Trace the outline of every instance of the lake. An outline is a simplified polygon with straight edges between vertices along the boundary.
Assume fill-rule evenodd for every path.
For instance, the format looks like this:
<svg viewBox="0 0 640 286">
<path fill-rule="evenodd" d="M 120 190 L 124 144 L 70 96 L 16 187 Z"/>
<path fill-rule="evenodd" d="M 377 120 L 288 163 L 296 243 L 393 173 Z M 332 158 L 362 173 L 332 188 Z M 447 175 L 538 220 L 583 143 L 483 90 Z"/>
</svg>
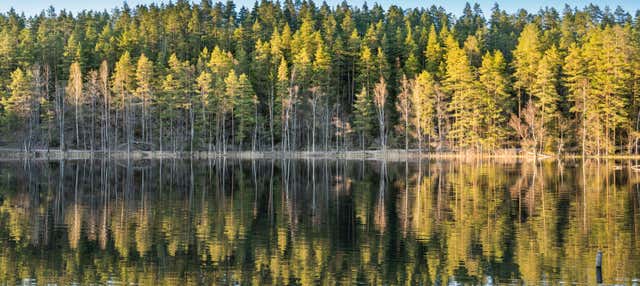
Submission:
<svg viewBox="0 0 640 286">
<path fill-rule="evenodd" d="M 603 252 L 602 278 L 606 284 L 638 284 L 640 280 L 640 172 L 633 172 L 628 161 L 578 161 L 468 160 L 429 160 L 401 162 L 326 160 L 243 160 L 222 159 L 207 161 L 174 160 L 120 161 L 97 160 L 0 162 L 0 285 L 61 284 L 217 285 L 402 284 L 419 285 L 524 283 L 528 284 L 561 283 L 596 284 L 595 256 L 599 249 Z"/>
</svg>

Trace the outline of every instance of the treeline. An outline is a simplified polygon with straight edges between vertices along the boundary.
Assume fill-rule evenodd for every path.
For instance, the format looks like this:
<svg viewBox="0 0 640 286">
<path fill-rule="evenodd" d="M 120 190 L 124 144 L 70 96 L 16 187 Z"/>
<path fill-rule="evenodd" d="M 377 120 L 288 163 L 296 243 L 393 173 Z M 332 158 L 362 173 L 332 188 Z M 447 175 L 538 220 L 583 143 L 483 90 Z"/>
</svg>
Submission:
<svg viewBox="0 0 640 286">
<path fill-rule="evenodd" d="M 533 14 L 523 10 L 511 15 L 494 5 L 487 20 L 478 5 L 467 5 L 458 19 L 440 7 L 405 9 L 392 5 L 385 11 L 380 5 L 352 7 L 345 3 L 334 7 L 309 1 L 257 2 L 253 8 L 236 8 L 233 2 L 215 3 L 205 0 L 195 5 L 183 0 L 168 4 L 118 8 L 108 12 L 85 11 L 77 14 L 51 9 L 29 18 L 12 10 L 0 16 L 0 82 L 2 135 L 0 145 L 28 150 L 43 149 L 200 151 L 255 150 L 328 150 L 406 148 L 434 151 L 494 152 L 504 148 L 520 148 L 531 152 L 601 154 L 638 153 L 640 130 L 640 13 L 634 17 L 619 7 L 615 11 L 591 5 L 581 9 L 566 6 L 561 13 L 550 7 Z"/>
</svg>

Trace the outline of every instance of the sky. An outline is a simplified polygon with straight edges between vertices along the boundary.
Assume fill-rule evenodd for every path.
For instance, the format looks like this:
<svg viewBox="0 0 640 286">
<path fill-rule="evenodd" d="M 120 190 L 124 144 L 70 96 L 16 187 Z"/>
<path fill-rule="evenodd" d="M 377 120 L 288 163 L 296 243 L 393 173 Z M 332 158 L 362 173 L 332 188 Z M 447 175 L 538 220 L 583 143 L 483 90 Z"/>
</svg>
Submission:
<svg viewBox="0 0 640 286">
<path fill-rule="evenodd" d="M 488 16 L 490 10 L 494 3 L 498 3 L 501 8 L 509 12 L 514 12 L 520 8 L 524 8 L 531 12 L 537 12 L 540 8 L 547 7 L 555 7 L 561 11 L 566 3 L 573 7 L 581 8 L 591 3 L 604 7 L 608 5 L 612 10 L 619 5 L 634 16 L 636 10 L 640 10 L 640 0 L 593 0 L 589 1 L 575 0 L 525 0 L 519 1 L 497 0 L 479 0 L 468 2 L 473 3 L 479 3 L 485 15 Z M 69 11 L 76 12 L 83 10 L 111 10 L 112 8 L 122 6 L 124 1 L 120 0 L 87 0 L 83 1 L 75 0 L 0 0 L 0 12 L 7 12 L 12 7 L 19 13 L 23 12 L 27 15 L 32 15 L 36 14 L 50 6 L 54 7 L 58 10 L 65 9 Z M 407 1 L 382 0 L 372 1 L 367 1 L 370 7 L 376 2 L 387 8 L 389 4 L 395 4 L 404 8 L 423 7 L 429 7 L 432 5 L 441 6 L 455 15 L 459 15 L 467 1 L 463 0 L 405 0 Z M 127 0 L 128 5 L 133 7 L 139 4 L 159 3 L 163 2 L 168 3 L 169 0 Z M 237 7 L 245 6 L 252 7 L 256 0 L 235 0 Z M 348 3 L 359 6 L 363 4 L 366 0 L 352 0 Z M 326 0 L 329 5 L 333 6 L 343 1 L 341 0 Z M 322 3 L 322 0 L 314 0 L 318 4 Z M 200 2 L 200 0 L 195 0 L 195 2 Z"/>
</svg>

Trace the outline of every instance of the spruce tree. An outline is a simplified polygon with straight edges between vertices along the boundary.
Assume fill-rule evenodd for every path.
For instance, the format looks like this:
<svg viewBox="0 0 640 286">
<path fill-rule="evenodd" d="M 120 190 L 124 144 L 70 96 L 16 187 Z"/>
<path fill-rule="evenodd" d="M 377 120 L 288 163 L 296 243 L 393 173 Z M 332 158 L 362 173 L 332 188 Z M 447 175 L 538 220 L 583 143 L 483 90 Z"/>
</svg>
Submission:
<svg viewBox="0 0 640 286">
<path fill-rule="evenodd" d="M 361 145 L 363 152 L 365 149 L 365 144 L 366 134 L 370 131 L 371 127 L 371 123 L 373 118 L 373 105 L 372 99 L 369 93 L 364 86 L 361 91 L 356 95 L 356 99 L 354 103 L 354 117 L 353 121 L 356 131 L 360 136 Z"/>
<path fill-rule="evenodd" d="M 242 73 L 237 79 L 237 89 L 236 94 L 234 97 L 234 114 L 237 124 L 236 136 L 235 139 L 241 148 L 245 139 L 249 134 L 256 122 L 254 110 L 257 103 L 257 98 L 246 75 Z M 232 86 L 236 83 L 231 80 L 228 85 Z M 230 77 L 234 76 L 230 72 Z"/>
</svg>

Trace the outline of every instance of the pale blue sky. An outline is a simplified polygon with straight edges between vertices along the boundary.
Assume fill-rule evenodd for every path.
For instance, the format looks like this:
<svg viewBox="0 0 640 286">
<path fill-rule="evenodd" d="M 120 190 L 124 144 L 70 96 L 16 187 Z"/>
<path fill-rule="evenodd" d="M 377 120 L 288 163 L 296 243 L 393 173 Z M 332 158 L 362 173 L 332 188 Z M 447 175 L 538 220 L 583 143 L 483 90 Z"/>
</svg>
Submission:
<svg viewBox="0 0 640 286">
<path fill-rule="evenodd" d="M 535 12 L 544 7 L 555 7 L 561 11 L 566 3 L 573 7 L 577 7 L 581 8 L 591 3 L 596 4 L 603 8 L 608 5 L 613 10 L 618 5 L 622 7 L 627 11 L 634 15 L 636 10 L 640 9 L 640 0 L 602 0 L 582 1 L 576 0 L 572 1 L 554 0 L 533 0 L 515 1 L 477 0 L 469 3 L 476 2 L 480 4 L 483 11 L 487 17 L 493 4 L 497 2 L 501 7 L 509 12 L 513 12 L 519 8 L 524 8 L 531 12 Z M 73 0 L 0 0 L 0 11 L 7 12 L 12 6 L 19 13 L 23 12 L 28 15 L 36 14 L 50 6 L 54 6 L 58 10 L 65 9 L 74 12 L 85 10 L 109 10 L 118 6 L 122 6 L 123 0 L 87 0 L 83 1 Z M 408 0 L 404 1 L 382 0 L 377 1 L 368 1 L 370 8 L 374 2 L 378 2 L 385 7 L 393 3 L 405 8 L 422 6 L 423 7 L 428 7 L 432 5 L 442 6 L 455 15 L 459 15 L 467 1 L 451 0 Z M 168 2 L 168 0 L 128 0 L 127 3 L 132 7 L 141 3 L 146 4 L 153 3 Z M 244 6 L 253 7 L 254 0 L 236 0 L 237 7 Z M 360 6 L 365 0 L 350 0 L 349 3 Z M 342 0 L 326 0 L 332 6 L 342 2 Z M 319 0 L 315 1 L 318 5 L 323 2 Z"/>
</svg>

